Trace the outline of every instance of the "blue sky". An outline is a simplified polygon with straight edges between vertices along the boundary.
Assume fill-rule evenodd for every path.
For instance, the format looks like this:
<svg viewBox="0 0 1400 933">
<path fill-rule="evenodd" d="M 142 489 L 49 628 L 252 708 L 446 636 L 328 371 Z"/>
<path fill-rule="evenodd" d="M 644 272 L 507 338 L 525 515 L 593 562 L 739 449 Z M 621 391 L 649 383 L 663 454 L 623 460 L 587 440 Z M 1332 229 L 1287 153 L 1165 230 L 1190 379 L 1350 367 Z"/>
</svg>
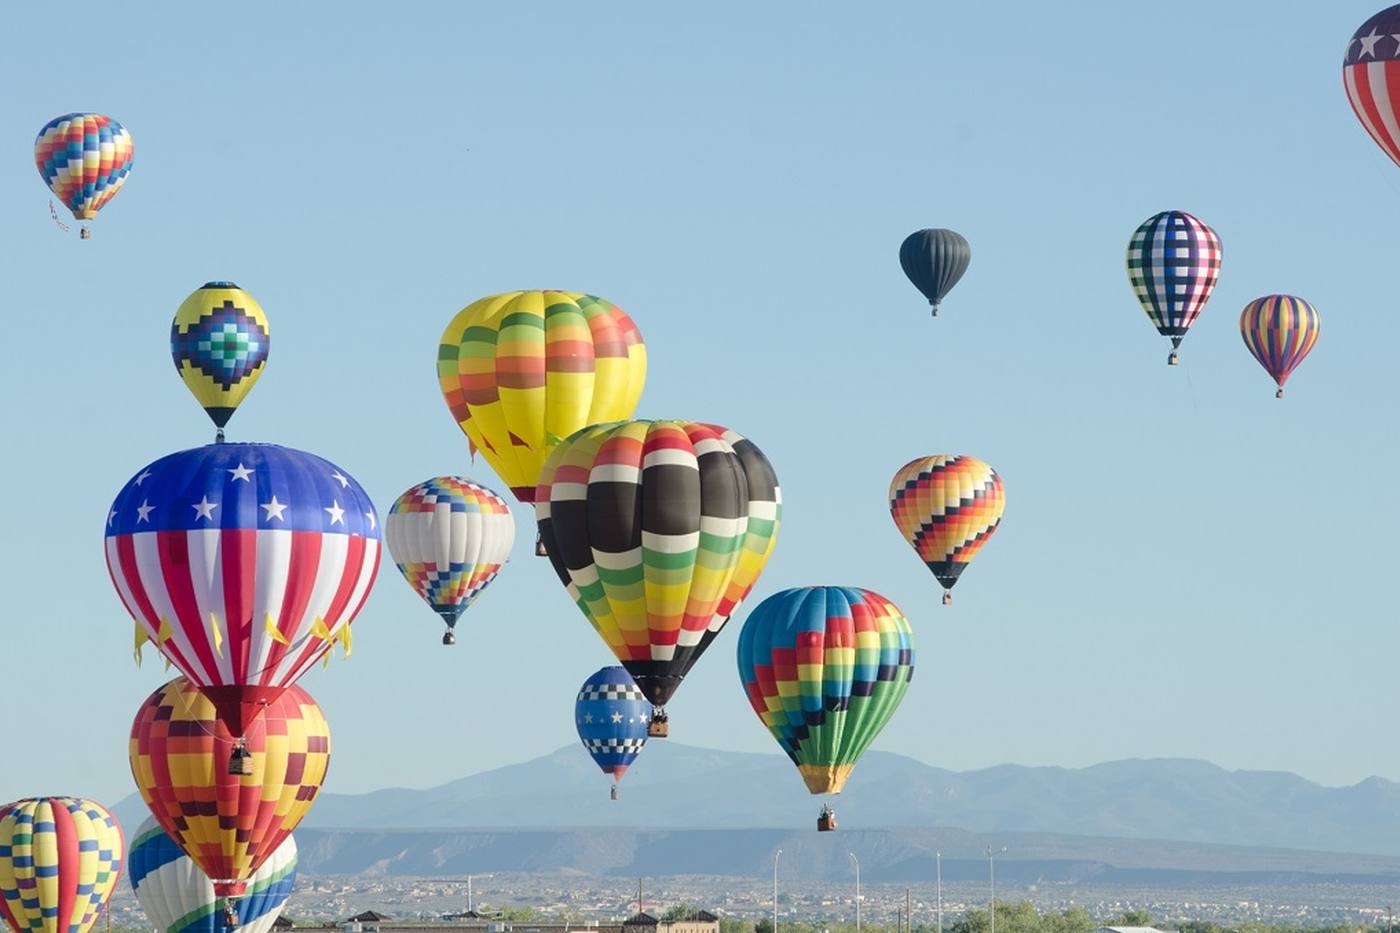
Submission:
<svg viewBox="0 0 1400 933">
<path fill-rule="evenodd" d="M 790 585 L 865 585 L 893 599 L 914 622 L 920 651 L 915 684 L 876 746 L 956 769 L 1012 762 L 1077 766 L 1128 756 L 1201 756 L 1231 768 L 1289 769 L 1331 784 L 1400 774 L 1400 749 L 1387 730 L 1397 703 L 1395 424 L 1392 413 L 1400 174 L 1354 121 L 1340 83 L 1342 49 L 1377 1 L 1303 5 L 1179 0 L 1171 4 L 417 4 L 289 4 L 243 9 L 164 4 L 122 17 L 89 3 L 64 16 L 94 41 L 73 43 L 39 6 L 11 10 L 0 43 L 0 232 L 7 344 L 0 378 L 4 533 L 0 540 L 5 746 L 0 798 L 65 791 L 114 800 L 130 792 L 125 737 L 138 703 L 166 678 L 153 656 L 133 666 L 130 627 L 102 563 L 102 521 L 119 487 L 146 462 L 212 436 L 168 360 L 168 324 L 181 299 L 207 279 L 232 279 L 258 297 L 273 325 L 270 367 L 230 426 L 230 436 L 310 449 L 352 472 L 384 511 L 404 487 L 454 471 L 502 488 L 484 461 L 475 465 L 435 386 L 435 343 L 448 318 L 475 298 L 512 288 L 561 287 L 601 294 L 632 313 L 648 344 L 652 371 L 638 414 L 726 423 L 757 441 L 776 466 L 786 502 L 780 542 L 753 600 Z M 440 625 L 388 563 L 356 627 L 355 656 L 303 681 L 327 712 L 336 742 L 328 790 L 431 785 L 575 742 L 570 708 L 579 682 L 611 658 L 532 547 L 532 516 L 519 508 L 516 558 L 464 619 L 455 651 L 439 646 Z M 1003 473 L 1009 502 L 1003 525 L 943 609 L 937 585 L 893 528 L 884 500 L 889 475 L 914 455 L 974 453 Z M 1225 244 L 1221 281 L 1174 369 L 1127 285 L 1122 251 L 1135 225 L 1159 209 L 1188 209 L 1214 226 Z M 45 120 L 76 108 L 111 113 L 135 135 L 135 170 L 86 243 L 53 227 L 30 147 Z M 670 705 L 677 740 L 757 752 L 776 748 L 747 707 L 734 670 L 735 620 Z M 1268 292 L 1298 293 L 1319 307 L 1323 334 L 1281 403 L 1236 333 L 1240 307 Z M 919 226 L 952 226 L 972 242 L 973 264 L 935 322 L 897 265 L 900 239 Z"/>
</svg>

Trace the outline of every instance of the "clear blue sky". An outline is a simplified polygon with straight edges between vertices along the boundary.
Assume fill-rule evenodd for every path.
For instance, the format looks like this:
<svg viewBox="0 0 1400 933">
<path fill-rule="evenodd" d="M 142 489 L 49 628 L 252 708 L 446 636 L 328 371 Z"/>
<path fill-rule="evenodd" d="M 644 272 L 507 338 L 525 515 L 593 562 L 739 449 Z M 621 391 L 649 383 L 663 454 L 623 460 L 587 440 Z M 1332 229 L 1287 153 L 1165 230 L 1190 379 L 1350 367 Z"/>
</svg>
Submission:
<svg viewBox="0 0 1400 933">
<path fill-rule="evenodd" d="M 213 7 L 168 3 L 119 16 L 100 4 L 10 9 L 0 41 L 0 224 L 6 351 L 0 377 L 4 534 L 0 541 L 5 736 L 0 798 L 63 791 L 116 800 L 130 791 L 125 738 L 138 703 L 166 677 L 154 655 L 133 666 L 130 628 L 102 560 L 102 521 L 119 487 L 144 463 L 212 436 L 168 360 L 168 324 L 180 300 L 206 279 L 231 279 L 255 294 L 273 323 L 272 360 L 229 433 L 313 450 L 353 472 L 384 510 L 407 485 L 454 470 L 501 488 L 483 461 L 473 466 L 434 382 L 435 342 L 450 315 L 478 296 L 521 287 L 593 291 L 628 309 L 646 337 L 653 369 L 637 416 L 710 419 L 755 438 L 778 468 L 786 504 L 780 542 L 753 600 L 786 586 L 819 582 L 868 586 L 892 598 L 914 621 L 921 655 L 913 688 L 877 746 L 957 769 L 1007 762 L 1077 766 L 1125 756 L 1200 756 L 1229 767 L 1294 770 L 1331 784 L 1400 774 L 1400 748 L 1388 729 L 1397 706 L 1395 417 L 1400 176 L 1352 117 L 1339 80 L 1343 46 L 1380 0 L 1311 4 L 1180 0 L 1169 5 L 1000 3 L 420 4 L 317 3 Z M 532 516 L 521 508 L 515 559 L 464 620 L 455 651 L 439 646 L 440 624 L 387 562 L 356 628 L 355 657 L 305 678 L 333 726 L 332 791 L 431 785 L 575 742 L 570 709 L 579 681 L 611 658 L 532 547 Z M 915 454 L 975 453 L 1004 474 L 1009 502 L 1002 529 L 963 578 L 953 607 L 892 526 L 884 499 L 889 475 Z M 1163 208 L 1193 211 L 1217 229 L 1226 250 L 1220 285 L 1173 368 L 1126 283 L 1122 252 L 1135 225 Z M 30 146 L 46 119 L 77 108 L 113 114 L 136 138 L 136 168 L 86 244 L 53 228 Z M 735 620 L 671 704 L 674 736 L 688 744 L 775 750 L 747 706 L 734 671 Z M 1275 291 L 1304 295 L 1321 310 L 1322 339 L 1279 403 L 1235 325 L 1247 300 Z M 897 266 L 900 239 L 919 226 L 952 226 L 972 241 L 973 263 L 936 322 Z"/>
</svg>

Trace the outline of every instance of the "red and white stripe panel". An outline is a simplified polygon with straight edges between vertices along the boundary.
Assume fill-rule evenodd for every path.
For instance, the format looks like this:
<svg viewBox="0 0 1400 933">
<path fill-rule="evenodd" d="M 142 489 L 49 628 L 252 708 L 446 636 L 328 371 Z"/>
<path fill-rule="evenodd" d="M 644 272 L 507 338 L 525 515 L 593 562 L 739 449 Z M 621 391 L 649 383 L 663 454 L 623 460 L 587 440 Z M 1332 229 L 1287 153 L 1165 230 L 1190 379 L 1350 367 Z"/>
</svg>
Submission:
<svg viewBox="0 0 1400 933">
<path fill-rule="evenodd" d="M 315 620 L 321 618 L 332 639 L 359 613 L 374 579 L 380 558 L 380 541 L 359 536 L 273 529 L 198 529 L 186 531 L 143 532 L 106 538 L 106 556 L 112 579 L 126 608 L 181 673 L 197 685 L 288 686 L 327 652 L 332 642 L 312 633 Z M 283 645 L 267 633 L 267 617 L 290 644 Z M 164 620 L 171 637 L 161 646 L 159 635 Z M 221 632 L 222 646 L 216 648 L 213 625 Z"/>
</svg>

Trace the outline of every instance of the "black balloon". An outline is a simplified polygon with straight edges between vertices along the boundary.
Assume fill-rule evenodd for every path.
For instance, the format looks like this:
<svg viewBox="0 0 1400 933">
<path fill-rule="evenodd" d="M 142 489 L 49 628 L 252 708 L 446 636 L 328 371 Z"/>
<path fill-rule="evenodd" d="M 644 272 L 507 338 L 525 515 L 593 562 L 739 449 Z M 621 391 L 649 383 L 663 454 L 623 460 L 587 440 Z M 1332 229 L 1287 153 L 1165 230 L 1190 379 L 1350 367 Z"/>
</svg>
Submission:
<svg viewBox="0 0 1400 933">
<path fill-rule="evenodd" d="M 900 262 L 904 272 L 910 280 L 928 300 L 936 317 L 940 302 L 965 273 L 970 261 L 970 246 L 965 238 L 950 229 L 935 228 L 917 231 L 906 238 L 900 248 Z"/>
</svg>

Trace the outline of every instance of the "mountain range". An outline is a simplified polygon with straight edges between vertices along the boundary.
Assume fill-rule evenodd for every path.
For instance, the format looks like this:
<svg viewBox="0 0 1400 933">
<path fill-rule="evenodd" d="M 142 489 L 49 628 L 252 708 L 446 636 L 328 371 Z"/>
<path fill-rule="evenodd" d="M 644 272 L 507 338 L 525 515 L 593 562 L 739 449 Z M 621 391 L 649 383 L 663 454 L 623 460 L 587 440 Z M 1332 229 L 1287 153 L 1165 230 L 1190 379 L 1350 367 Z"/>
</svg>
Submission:
<svg viewBox="0 0 1400 933">
<path fill-rule="evenodd" d="M 1386 874 L 1400 875 L 1400 861 L 1384 858 L 1332 858 L 1322 853 L 1361 853 L 1400 857 L 1400 785 L 1374 777 L 1348 787 L 1324 787 L 1288 772 L 1228 771 L 1205 761 L 1174 759 L 1124 760 L 1077 769 L 1007 765 L 961 773 L 940 769 L 900 755 L 872 751 L 863 758 L 845 793 L 834 799 L 845 838 L 870 831 L 869 852 L 882 852 L 871 867 L 893 878 L 924 872 L 935 848 L 949 854 L 952 877 L 990 841 L 1018 841 L 1019 855 L 1007 852 L 1008 872 L 1018 856 L 1033 873 L 1035 859 L 1060 864 L 1051 874 L 1097 872 L 1126 865 L 1150 871 L 1212 870 Z M 388 789 L 357 795 L 322 794 L 297 833 L 309 870 L 410 872 L 411 864 L 430 872 L 447 871 L 451 863 L 475 864 L 474 852 L 502 871 L 508 861 L 523 870 L 568 869 L 626 871 L 638 860 L 651 864 L 646 848 L 667 849 L 678 873 L 738 867 L 731 853 L 750 852 L 761 860 L 777 844 L 810 862 L 807 873 L 819 878 L 826 871 L 825 838 L 811 833 L 820 801 L 808 795 L 792 765 L 784 757 L 695 748 L 669 741 L 652 741 L 621 784 L 621 800 L 609 801 L 609 781 L 577 746 L 424 790 Z M 133 795 L 118 806 L 117 814 L 132 827 L 145 815 L 144 805 Z M 1248 853 L 1242 847 L 1306 851 Z"/>
</svg>

